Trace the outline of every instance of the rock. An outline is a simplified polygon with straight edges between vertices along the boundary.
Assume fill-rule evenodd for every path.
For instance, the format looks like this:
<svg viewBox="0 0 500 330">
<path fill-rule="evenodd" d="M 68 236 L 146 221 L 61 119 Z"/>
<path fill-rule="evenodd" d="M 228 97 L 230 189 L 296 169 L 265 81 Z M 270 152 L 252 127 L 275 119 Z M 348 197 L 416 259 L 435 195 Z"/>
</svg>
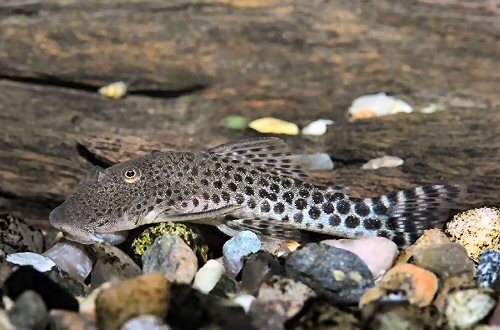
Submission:
<svg viewBox="0 0 500 330">
<path fill-rule="evenodd" d="M 316 296 L 316 295 L 312 289 L 302 283 L 286 277 L 274 275 L 266 280 L 259 289 L 257 297 L 257 302 L 268 307 L 268 309 L 281 316 L 283 320 L 283 322 L 295 316 L 302 308 L 307 300 Z"/>
<path fill-rule="evenodd" d="M 240 294 L 239 294 L 231 300 L 235 303 L 235 304 L 243 308 L 243 309 L 247 314 L 249 311 L 251 306 L 255 299 L 255 296 L 249 294 L 244 293 Z"/>
<path fill-rule="evenodd" d="M 424 231 L 422 235 L 414 244 L 410 246 L 405 248 L 401 253 L 399 257 L 396 262 L 397 264 L 406 263 L 412 258 L 414 254 L 418 249 L 433 245 L 447 244 L 451 242 L 449 238 L 439 229 L 430 229 Z"/>
<path fill-rule="evenodd" d="M 359 306 L 362 308 L 369 303 L 376 301 L 401 301 L 406 300 L 419 307 L 424 307 L 429 305 L 432 301 L 438 288 L 438 279 L 434 274 L 424 269 L 411 264 L 400 264 L 389 270 L 379 283 L 375 287 L 368 289 L 359 302 Z"/>
<path fill-rule="evenodd" d="M 251 319 L 251 323 L 256 329 L 277 330 L 285 330 L 284 325 L 285 321 L 284 316 L 279 314 L 274 311 L 270 305 L 261 303 L 256 300 L 251 304 L 248 314 Z"/>
<path fill-rule="evenodd" d="M 329 171 L 333 169 L 334 165 L 331 158 L 328 154 L 324 153 L 315 153 L 313 154 L 297 155 L 298 162 L 300 162 L 301 166 L 309 171 Z"/>
<path fill-rule="evenodd" d="M 0 249 L 6 254 L 21 252 L 30 252 L 39 253 L 43 252 L 44 246 L 44 238 L 41 232 L 26 223 L 23 219 L 7 214 L 0 214 Z"/>
<path fill-rule="evenodd" d="M 459 243 L 464 246 L 471 259 L 478 262 L 480 256 L 485 249 L 496 249 L 500 242 L 500 209 L 487 207 L 464 211 L 454 216 L 452 220 L 446 224 L 446 231 L 451 237 L 452 241 Z"/>
<path fill-rule="evenodd" d="M 200 264 L 205 264 L 208 260 L 210 256 L 210 252 L 208 247 L 205 243 L 200 231 L 195 227 L 179 223 L 171 222 L 166 222 L 164 223 L 156 224 L 143 231 L 138 237 L 134 239 L 131 246 L 133 258 L 138 263 L 142 261 L 142 256 L 146 250 L 150 247 L 157 238 L 166 235 L 174 235 L 182 238 L 187 245 L 194 251 Z"/>
<path fill-rule="evenodd" d="M 322 241 L 321 243 L 343 249 L 354 253 L 362 259 L 366 263 L 374 278 L 378 278 L 384 274 L 393 265 L 398 252 L 397 245 L 391 240 L 381 237 L 365 237 L 367 238 L 351 239 L 329 240 Z"/>
<path fill-rule="evenodd" d="M 237 235 L 227 241 L 223 246 L 223 257 L 224 265 L 229 275 L 235 276 L 239 273 L 243 266 L 243 259 L 248 255 L 256 252 L 261 249 L 261 243 L 259 237 L 254 233 L 250 231 L 242 231 Z"/>
<path fill-rule="evenodd" d="M 227 300 L 214 297 L 211 295 L 205 295 L 197 290 L 185 284 L 178 284 L 172 286 L 171 296 L 174 298 L 170 300 L 171 305 L 167 316 L 166 321 L 173 329 L 198 329 L 202 328 L 219 329 L 254 329 L 249 318 L 245 313 L 241 307 Z"/>
<path fill-rule="evenodd" d="M 143 255 L 142 260 L 144 273 L 158 272 L 162 272 L 170 282 L 185 283 L 191 283 L 197 271 L 198 262 L 195 254 L 190 248 L 180 237 L 172 235 L 165 235 L 156 239 L 153 244 Z"/>
<path fill-rule="evenodd" d="M 459 243 L 447 243 L 449 244 L 434 245 L 418 249 L 415 253 L 413 257 L 414 262 L 413 263 L 434 273 L 443 278 L 463 274 L 469 274 L 472 278 L 474 271 L 474 264 L 467 254 L 467 252 Z"/>
<path fill-rule="evenodd" d="M 334 124 L 334 120 L 324 119 L 319 119 L 310 123 L 303 128 L 301 133 L 304 135 L 309 135 L 320 136 L 325 134 L 327 130 L 327 126 L 330 125 Z"/>
<path fill-rule="evenodd" d="M 161 319 L 156 316 L 152 315 L 142 315 L 137 317 L 136 317 L 129 320 L 122 326 L 120 330 L 170 330 L 170 327 L 164 323 Z"/>
<path fill-rule="evenodd" d="M 8 265 L 7 263 L 3 263 L 0 258 L 0 291 L 2 287 L 3 288 L 4 283 L 6 279 L 10 276 L 13 270 L 12 271 L 12 266 Z M 0 305 L 1 307 L 1 303 L 0 301 Z"/>
<path fill-rule="evenodd" d="M 96 256 L 97 260 L 91 272 L 91 286 L 95 288 L 106 282 L 115 280 L 119 281 L 135 277 L 141 274 L 142 272 L 138 265 L 127 255 L 118 248 L 108 244 L 94 244 L 90 247 Z"/>
<path fill-rule="evenodd" d="M 101 291 L 97 297 L 96 302 L 96 309 L 97 323 L 100 328 L 113 330 L 118 329 L 128 320 L 134 317 L 146 314 L 151 314 L 163 319 L 167 313 L 170 296 L 170 286 L 163 273 L 152 273 L 137 277 L 133 279 L 124 281 Z"/>
<path fill-rule="evenodd" d="M 287 241 L 280 239 L 276 239 L 272 238 L 274 239 L 263 239 L 261 242 L 261 250 L 266 251 L 277 257 L 283 257 L 289 255 L 291 252 L 287 244 Z"/>
<path fill-rule="evenodd" d="M 329 329 L 333 330 L 354 329 L 361 329 L 358 320 L 352 315 L 332 305 L 325 301 L 319 300 L 311 300 L 306 305 L 301 313 L 286 323 L 286 329 L 302 330 L 317 329 Z"/>
<path fill-rule="evenodd" d="M 42 298 L 48 310 L 55 309 L 61 309 L 73 311 L 78 311 L 79 308 L 78 301 L 58 284 L 43 274 L 28 266 L 22 266 L 11 274 L 4 284 L 4 293 L 13 300 L 17 299 L 22 293 L 28 290 L 33 290 Z"/>
<path fill-rule="evenodd" d="M 261 133 L 284 134 L 289 135 L 299 135 L 299 130 L 298 126 L 294 123 L 288 122 L 280 119 L 269 117 L 265 117 L 263 118 L 257 119 L 250 122 L 248 126 L 258 132 Z"/>
<path fill-rule="evenodd" d="M 224 266 L 215 260 L 212 259 L 207 261 L 205 265 L 199 269 L 195 276 L 193 287 L 197 289 L 206 294 L 210 292 L 215 286 L 220 279 L 223 274 L 224 274 L 225 270 Z"/>
<path fill-rule="evenodd" d="M 488 324 L 491 326 L 500 326 L 500 302 L 497 302 L 497 303 L 493 312 L 491 315 L 491 316 L 488 321 Z"/>
<path fill-rule="evenodd" d="M 394 156 L 385 156 L 378 158 L 369 160 L 369 161 L 362 165 L 361 168 L 367 170 L 372 170 L 382 168 L 388 168 L 397 167 L 403 165 L 404 161 L 404 160 L 398 157 Z"/>
<path fill-rule="evenodd" d="M 456 276 L 448 277 L 441 281 L 439 293 L 435 299 L 433 304 L 443 315 L 447 302 L 448 296 L 453 292 L 460 291 L 477 288 L 474 279 L 468 274 L 464 274 Z"/>
<path fill-rule="evenodd" d="M 65 240 L 57 243 L 44 253 L 43 255 L 53 260 L 59 268 L 63 270 L 73 278 L 83 283 L 92 270 L 93 262 L 81 244 Z"/>
<path fill-rule="evenodd" d="M 109 98 L 114 99 L 120 99 L 125 97 L 127 93 L 128 89 L 128 87 L 126 83 L 122 81 L 118 81 L 109 84 L 100 88 L 99 87 L 98 93 Z"/>
<path fill-rule="evenodd" d="M 348 110 L 349 117 L 351 121 L 396 114 L 397 113 L 411 113 L 413 110 L 409 104 L 399 99 L 389 96 L 384 93 L 377 93 L 379 94 L 364 95 L 357 98 L 352 102 L 352 104 Z"/>
<path fill-rule="evenodd" d="M 47 309 L 43 300 L 35 291 L 30 290 L 26 290 L 18 296 L 12 309 L 8 313 L 11 323 L 17 327 L 30 329 L 39 326 L 41 328 L 47 313 Z"/>
<path fill-rule="evenodd" d="M 383 302 L 381 303 L 373 303 L 363 308 L 362 315 L 363 323 L 369 325 L 369 329 L 378 330 L 409 329 L 407 330 L 442 329 L 443 318 L 430 306 L 425 308 L 420 308 L 414 305 L 410 305 L 406 302 L 395 303 L 393 302 Z"/>
<path fill-rule="evenodd" d="M 222 275 L 220 279 L 215 286 L 210 292 L 210 295 L 216 297 L 224 298 L 228 298 L 236 295 L 239 291 L 239 286 L 237 282 L 233 279 L 225 275 Z"/>
<path fill-rule="evenodd" d="M 284 275 L 285 271 L 284 266 L 280 264 L 276 257 L 268 252 L 260 251 L 250 255 L 246 258 L 242 272 L 242 281 L 241 279 L 242 288 L 246 290 L 249 294 L 256 295 L 263 281 L 273 275 Z"/>
<path fill-rule="evenodd" d="M 18 253 L 13 253 L 6 256 L 6 261 L 14 265 L 21 266 L 30 266 L 37 270 L 37 271 L 44 272 L 50 271 L 52 269 L 56 266 L 55 262 L 51 259 L 42 255 L 37 253 L 27 252 L 22 252 Z"/>
<path fill-rule="evenodd" d="M 18 329 L 11 323 L 7 314 L 6 310 L 2 309 L 0 309 L 0 329 L 3 330 L 14 330 Z"/>
<path fill-rule="evenodd" d="M 224 117 L 223 124 L 224 126 L 229 129 L 236 130 L 244 130 L 248 125 L 248 120 L 245 118 L 241 116 L 229 116 L 225 118 Z"/>
<path fill-rule="evenodd" d="M 296 280 L 301 281 L 313 289 L 319 294 L 324 295 L 333 301 L 343 303 L 357 303 L 365 291 L 373 285 L 373 278 L 370 271 L 367 266 L 358 256 L 351 252 L 323 244 L 309 243 L 302 248 L 292 253 L 288 258 L 286 265 L 286 270 L 289 276 Z"/>
<path fill-rule="evenodd" d="M 51 280 L 57 283 L 63 288 L 70 294 L 74 296 L 85 296 L 89 290 L 87 286 L 80 282 L 70 277 L 67 273 L 57 268 L 43 274 L 47 275 Z"/>
<path fill-rule="evenodd" d="M 472 327 L 486 317 L 495 306 L 495 300 L 487 294 L 478 289 L 469 289 L 471 290 L 459 291 L 452 293 L 448 296 L 445 312 L 449 324 L 452 328 L 465 329 Z"/>
<path fill-rule="evenodd" d="M 50 312 L 49 317 L 49 329 L 52 330 L 98 330 L 97 326 L 89 320 L 77 313 L 63 310 L 59 310 L 55 309 Z"/>
<path fill-rule="evenodd" d="M 479 287 L 489 288 L 496 287 L 496 288 L 500 287 L 499 283 L 500 271 L 500 253 L 499 251 L 487 249 L 482 254 L 480 258 L 479 263 L 477 267 L 476 275 L 477 283 Z"/>
</svg>

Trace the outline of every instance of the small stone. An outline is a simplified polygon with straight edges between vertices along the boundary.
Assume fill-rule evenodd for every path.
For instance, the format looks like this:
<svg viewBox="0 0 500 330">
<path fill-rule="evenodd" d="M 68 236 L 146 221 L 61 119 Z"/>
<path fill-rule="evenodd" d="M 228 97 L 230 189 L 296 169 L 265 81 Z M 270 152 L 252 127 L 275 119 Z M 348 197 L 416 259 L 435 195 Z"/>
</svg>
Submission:
<svg viewBox="0 0 500 330">
<path fill-rule="evenodd" d="M 142 272 L 138 265 L 126 254 L 116 247 L 108 244 L 94 244 L 90 247 L 96 255 L 97 260 L 91 272 L 91 286 L 95 288 L 106 282 L 117 280 L 119 281 L 135 277 L 141 274 Z"/>
<path fill-rule="evenodd" d="M 322 244 L 309 243 L 302 248 L 292 253 L 288 258 L 286 265 L 286 269 L 289 276 L 296 280 L 300 281 L 313 289 L 319 294 L 323 295 L 336 302 L 345 303 L 357 303 L 365 291 L 373 285 L 373 278 L 371 273 L 366 264 L 355 254 L 349 251 Z M 336 271 L 344 274 L 341 280 L 337 280 L 340 276 L 334 276 Z"/>
<path fill-rule="evenodd" d="M 248 294 L 240 294 L 238 295 L 232 299 L 233 302 L 242 307 L 246 314 L 247 313 L 248 313 L 250 309 L 250 307 L 255 299 L 255 296 Z"/>
<path fill-rule="evenodd" d="M 320 136 L 325 134 L 327 130 L 327 126 L 330 125 L 334 124 L 334 120 L 324 119 L 319 119 L 310 123 L 302 129 L 302 134 L 305 135 L 309 135 Z"/>
<path fill-rule="evenodd" d="M 242 288 L 252 295 L 256 295 L 263 281 L 273 275 L 285 275 L 285 268 L 280 263 L 277 258 L 268 252 L 260 251 L 250 255 L 246 258 L 242 272 L 242 281 L 241 279 Z"/>
<path fill-rule="evenodd" d="M 8 313 L 11 323 L 17 327 L 30 329 L 36 326 L 40 326 L 44 320 L 47 313 L 47 309 L 43 300 L 35 291 L 30 290 L 26 290 L 18 296 L 12 309 Z"/>
<path fill-rule="evenodd" d="M 410 246 L 405 248 L 401 253 L 397 261 L 396 262 L 397 264 L 406 263 L 412 258 L 414 254 L 418 249 L 423 248 L 434 245 L 446 244 L 451 242 L 449 238 L 439 229 L 430 229 L 424 231 L 422 235 L 414 244 Z"/>
<path fill-rule="evenodd" d="M 210 295 L 215 297 L 226 298 L 232 297 L 236 295 L 239 291 L 239 286 L 237 282 L 233 279 L 225 275 L 222 275 L 220 279 L 212 290 L 210 291 Z"/>
<path fill-rule="evenodd" d="M 21 252 L 30 252 L 39 253 L 43 252 L 44 246 L 44 238 L 42 233 L 26 223 L 23 219 L 7 214 L 0 214 L 0 249 L 6 254 Z"/>
<path fill-rule="evenodd" d="M 300 314 L 286 323 L 286 329 L 300 330 L 319 329 L 341 330 L 346 329 L 359 329 L 361 328 L 358 320 L 352 315 L 336 307 L 325 301 L 317 300 L 310 300 L 306 305 Z"/>
<path fill-rule="evenodd" d="M 163 273 L 152 273 L 137 277 L 133 279 L 124 281 L 101 291 L 96 300 L 96 305 L 97 323 L 100 328 L 113 330 L 118 329 L 128 320 L 134 317 L 145 314 L 149 314 L 157 316 L 162 319 L 166 316 L 170 294 L 170 286 Z"/>
<path fill-rule="evenodd" d="M 413 263 L 434 273 L 443 278 L 463 274 L 469 274 L 472 278 L 474 270 L 474 263 L 469 258 L 465 249 L 459 243 L 447 243 L 449 244 L 434 245 L 419 249 L 415 253 L 413 257 Z"/>
<path fill-rule="evenodd" d="M 365 237 L 367 238 L 351 239 L 329 240 L 322 241 L 321 243 L 349 251 L 356 254 L 358 256 L 366 263 L 374 278 L 379 278 L 393 265 L 398 252 L 397 245 L 391 240 L 381 237 Z"/>
<path fill-rule="evenodd" d="M 60 268 L 56 268 L 48 272 L 44 273 L 46 275 L 52 280 L 57 283 L 63 288 L 70 294 L 74 296 L 85 296 L 88 291 L 88 287 L 80 281 L 76 280 L 71 277 L 65 272 L 59 269 Z"/>
<path fill-rule="evenodd" d="M 162 272 L 170 282 L 185 283 L 191 283 L 197 271 L 198 263 L 196 256 L 190 248 L 180 237 L 172 235 L 165 235 L 156 239 L 151 247 L 144 253 L 142 258 L 143 264 L 143 273 Z"/>
<path fill-rule="evenodd" d="M 296 155 L 298 161 L 302 167 L 307 169 L 309 171 L 329 171 L 333 169 L 334 165 L 329 155 L 325 153 L 316 153 L 312 154 Z"/>
<path fill-rule="evenodd" d="M 491 315 L 491 316 L 488 321 L 488 324 L 491 326 L 500 326 L 500 302 L 497 302 L 497 303 L 494 310 Z"/>
<path fill-rule="evenodd" d="M 299 130 L 298 126 L 294 123 L 288 122 L 280 119 L 269 117 L 265 117 L 263 118 L 257 119 L 249 123 L 249 127 L 255 130 L 260 133 L 284 134 L 289 135 L 299 135 Z"/>
<path fill-rule="evenodd" d="M 170 330 L 170 327 L 164 323 L 161 319 L 156 316 L 152 315 L 142 315 L 137 317 L 136 317 L 129 320 L 122 326 L 120 330 Z"/>
<path fill-rule="evenodd" d="M 451 240 L 464 246 L 471 259 L 478 262 L 480 256 L 485 249 L 493 249 L 497 248 L 500 242 L 500 209 L 487 207 L 464 211 L 454 216 L 452 220 L 446 224 L 446 232 L 451 236 Z"/>
<path fill-rule="evenodd" d="M 348 113 L 351 121 L 396 114 L 397 113 L 411 113 L 413 110 L 411 106 L 406 102 L 383 93 L 374 94 L 361 96 L 355 99 L 348 110 Z"/>
<path fill-rule="evenodd" d="M 494 286 L 498 286 L 498 283 L 500 275 L 500 253 L 499 251 L 487 249 L 482 254 L 480 258 L 476 273 L 476 277 L 477 281 L 479 287 L 489 288 L 493 288 Z"/>
<path fill-rule="evenodd" d="M 369 160 L 369 161 L 362 165 L 361 168 L 365 170 L 372 170 L 382 168 L 388 168 L 397 167 L 403 165 L 404 161 L 404 160 L 398 157 L 394 156 L 385 156 L 378 158 Z"/>
<path fill-rule="evenodd" d="M 45 272 L 49 271 L 56 266 L 55 262 L 51 259 L 42 255 L 37 253 L 27 252 L 21 252 L 19 253 L 13 253 L 6 256 L 6 261 L 14 265 L 23 266 L 30 266 L 37 270 L 41 272 Z"/>
<path fill-rule="evenodd" d="M 222 276 L 224 274 L 225 270 L 224 266 L 215 260 L 212 259 L 207 261 L 205 265 L 199 269 L 195 276 L 193 287 L 197 289 L 206 294 L 210 292 L 215 286 Z"/>
<path fill-rule="evenodd" d="M 424 307 L 429 305 L 432 301 L 438 288 L 438 279 L 434 274 L 424 269 L 411 264 L 400 264 L 389 270 L 379 283 L 375 287 L 368 289 L 359 302 L 361 308 L 370 303 L 376 301 L 401 301 L 406 300 L 419 307 Z M 394 295 L 395 291 L 399 294 Z"/>
<path fill-rule="evenodd" d="M 242 231 L 237 235 L 226 242 L 223 246 L 223 257 L 224 265 L 227 271 L 230 275 L 235 276 L 239 273 L 243 266 L 243 262 L 245 257 L 252 253 L 258 252 L 261 248 L 261 243 L 259 237 L 254 233 L 250 231 Z"/>
<path fill-rule="evenodd" d="M 248 123 L 247 119 L 241 116 L 227 116 L 223 121 L 224 126 L 229 129 L 234 130 L 243 130 L 247 127 Z"/>
<path fill-rule="evenodd" d="M 477 288 L 474 279 L 468 274 L 460 274 L 462 275 L 448 277 L 441 281 L 440 285 L 440 289 L 438 294 L 434 300 L 433 305 L 443 314 L 447 303 L 448 296 L 453 292 L 460 291 Z"/>
<path fill-rule="evenodd" d="M 6 310 L 2 309 L 0 309 L 0 330 L 16 330 L 17 328 L 11 323 L 7 314 Z"/>
<path fill-rule="evenodd" d="M 268 252 L 277 257 L 283 257 L 289 255 L 291 252 L 287 244 L 287 241 L 280 239 L 276 239 L 272 238 L 274 239 L 268 239 L 262 240 L 261 245 L 262 243 L 261 249 Z"/>
<path fill-rule="evenodd" d="M 93 263 L 91 259 L 84 249 L 82 245 L 69 241 L 62 241 L 57 243 L 44 253 L 43 255 L 53 260 L 57 265 L 61 269 L 68 273 L 73 278 L 81 282 L 83 282 L 90 273 L 92 269 Z"/>
<path fill-rule="evenodd" d="M 487 294 L 478 289 L 469 289 L 471 290 L 460 291 L 452 293 L 448 296 L 445 312 L 449 324 L 452 328 L 465 329 L 472 327 L 486 317 L 495 306 L 495 300 Z"/>
<path fill-rule="evenodd" d="M 45 275 L 28 266 L 22 266 L 11 274 L 4 284 L 4 293 L 10 298 L 14 300 L 18 298 L 22 293 L 28 290 L 33 290 L 42 298 L 48 310 L 55 309 L 61 309 L 73 311 L 78 311 L 79 307 L 77 300 L 57 283 L 53 281 Z"/>
<path fill-rule="evenodd" d="M 87 319 L 81 315 L 77 313 L 63 310 L 59 310 L 55 309 L 50 312 L 49 325 L 50 330 L 98 330 L 97 326 Z"/>
<path fill-rule="evenodd" d="M 120 99 L 126 96 L 128 89 L 128 87 L 126 83 L 122 81 L 116 81 L 118 82 L 114 82 L 102 87 L 98 90 L 99 94 L 100 94 L 109 98 L 114 99 Z"/>
<path fill-rule="evenodd" d="M 362 310 L 362 317 L 365 324 L 370 325 L 370 330 L 381 330 L 406 329 L 410 330 L 431 329 L 442 329 L 443 318 L 435 314 L 437 314 L 432 306 L 422 308 L 403 302 L 399 303 L 391 302 L 383 302 L 381 303 L 374 303 L 367 306 Z"/>
</svg>

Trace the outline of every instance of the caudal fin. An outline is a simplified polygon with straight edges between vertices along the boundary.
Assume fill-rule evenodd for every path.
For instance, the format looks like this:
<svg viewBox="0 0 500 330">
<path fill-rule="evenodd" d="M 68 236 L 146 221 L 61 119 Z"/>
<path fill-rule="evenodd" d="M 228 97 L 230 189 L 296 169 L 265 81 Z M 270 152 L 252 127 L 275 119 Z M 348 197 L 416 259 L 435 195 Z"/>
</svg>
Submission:
<svg viewBox="0 0 500 330">
<path fill-rule="evenodd" d="M 400 191 L 396 193 L 374 198 L 370 200 L 374 208 L 375 213 L 379 215 L 383 223 L 376 235 L 386 237 L 392 240 L 400 247 L 410 245 L 416 241 L 422 234 L 424 230 L 432 228 L 442 228 L 448 217 L 450 211 L 458 202 L 463 192 L 461 188 L 457 186 L 447 185 L 434 185 L 430 186 L 423 186 L 413 189 Z"/>
</svg>

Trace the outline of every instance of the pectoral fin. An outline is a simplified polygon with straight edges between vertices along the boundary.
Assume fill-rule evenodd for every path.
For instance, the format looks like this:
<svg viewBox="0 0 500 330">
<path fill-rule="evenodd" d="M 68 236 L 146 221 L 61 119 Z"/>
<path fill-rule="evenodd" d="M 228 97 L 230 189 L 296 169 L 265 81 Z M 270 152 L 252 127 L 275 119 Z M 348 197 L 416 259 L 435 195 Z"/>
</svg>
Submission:
<svg viewBox="0 0 500 330">
<path fill-rule="evenodd" d="M 149 223 L 158 223 L 171 221 L 174 222 L 190 222 L 195 221 L 199 223 L 216 225 L 220 223 L 221 219 L 226 215 L 228 215 L 242 208 L 242 205 L 229 205 L 220 208 L 209 210 L 204 211 L 180 214 L 179 213 L 175 214 L 171 210 L 158 214 L 154 220 Z"/>
</svg>

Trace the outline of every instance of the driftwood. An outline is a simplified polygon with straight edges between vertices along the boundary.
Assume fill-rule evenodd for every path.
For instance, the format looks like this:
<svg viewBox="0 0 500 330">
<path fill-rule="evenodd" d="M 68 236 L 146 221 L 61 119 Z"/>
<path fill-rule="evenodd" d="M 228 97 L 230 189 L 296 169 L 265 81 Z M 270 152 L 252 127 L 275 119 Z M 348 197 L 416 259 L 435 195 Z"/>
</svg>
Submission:
<svg viewBox="0 0 500 330">
<path fill-rule="evenodd" d="M 422 183 L 449 182 L 467 185 L 469 191 L 463 203 L 468 206 L 499 203 L 500 166 L 499 57 L 500 10 L 494 1 L 424 0 L 408 2 L 372 1 L 229 0 L 209 1 L 184 0 L 170 1 L 26 1 L 12 0 L 0 4 L 0 181 L 0 210 L 20 215 L 32 220 L 46 220 L 50 209 L 66 198 L 91 172 L 93 166 L 109 164 L 157 149 L 201 149 L 231 140 L 257 136 L 254 131 L 235 132 L 224 128 L 219 122 L 228 115 L 242 115 L 250 119 L 271 115 L 303 125 L 318 118 L 329 118 L 336 121 L 326 135 L 314 138 L 286 137 L 295 152 L 326 152 L 335 160 L 336 169 L 330 173 L 321 173 L 322 179 L 347 185 L 354 195 L 373 195 Z M 433 103 L 441 103 L 446 109 L 440 113 L 399 115 L 353 123 L 347 123 L 346 110 L 354 97 L 382 91 L 402 98 L 418 109 Z M 406 163 L 400 168 L 371 171 L 360 170 L 360 164 L 386 154 L 403 157 Z M 109 100 L 96 94 L 98 87 L 117 80 L 128 82 L 131 94 L 124 100 Z"/>
</svg>

